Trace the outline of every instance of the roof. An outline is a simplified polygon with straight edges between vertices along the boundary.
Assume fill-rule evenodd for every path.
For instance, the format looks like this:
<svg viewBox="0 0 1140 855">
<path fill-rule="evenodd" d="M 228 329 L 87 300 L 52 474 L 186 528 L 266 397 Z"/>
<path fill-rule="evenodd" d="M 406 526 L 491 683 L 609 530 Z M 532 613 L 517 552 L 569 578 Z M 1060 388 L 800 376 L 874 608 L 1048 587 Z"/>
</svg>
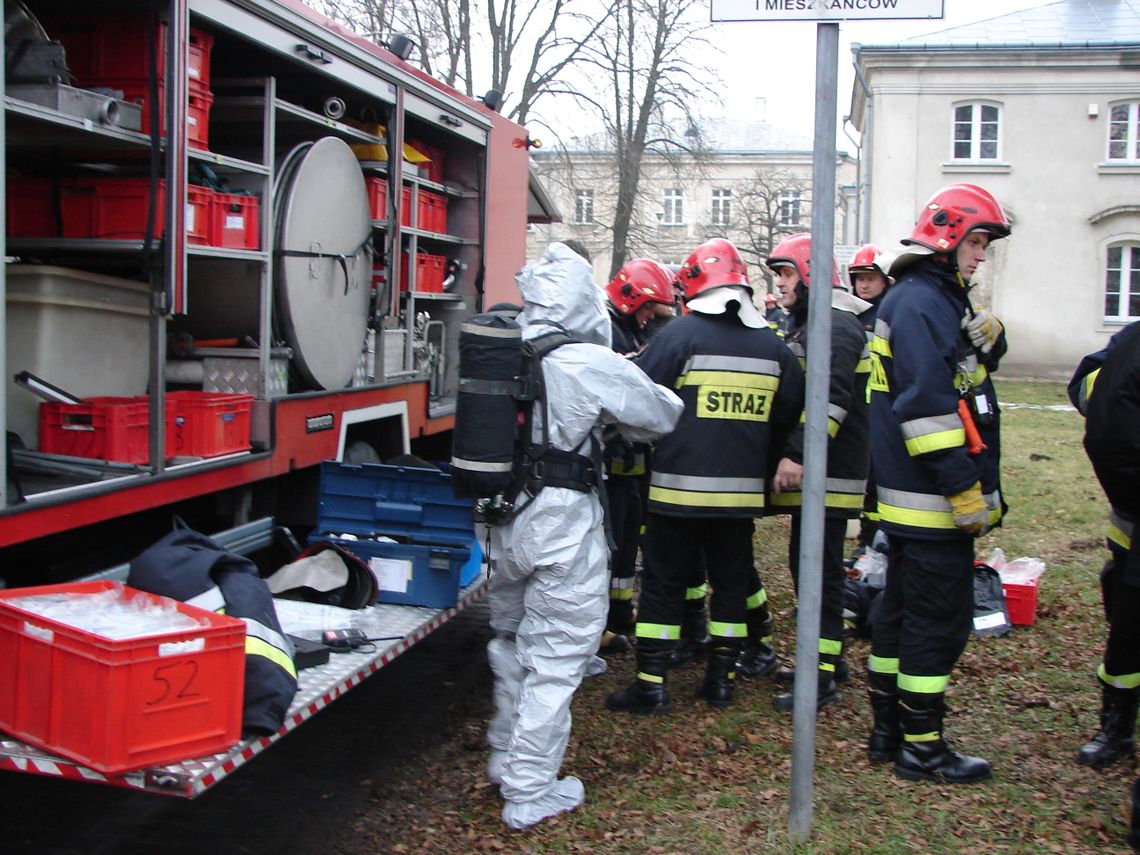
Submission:
<svg viewBox="0 0 1140 855">
<path fill-rule="evenodd" d="M 958 48 L 1047 47 L 1140 44 L 1140 0 L 1056 0 L 1056 2 L 902 40 L 892 46 L 863 46 L 862 49 L 919 50 L 933 48 Z"/>
<path fill-rule="evenodd" d="M 742 116 L 708 118 L 702 122 L 700 143 L 706 152 L 717 154 L 812 154 L 814 141 L 811 136 L 775 127 L 762 119 Z M 588 136 L 575 137 L 562 143 L 567 153 L 601 154 L 612 151 L 601 133 Z M 679 124 L 675 124 L 669 134 L 671 138 L 688 145 L 696 146 L 697 140 Z M 533 156 L 541 160 L 548 152 L 538 152 Z"/>
</svg>

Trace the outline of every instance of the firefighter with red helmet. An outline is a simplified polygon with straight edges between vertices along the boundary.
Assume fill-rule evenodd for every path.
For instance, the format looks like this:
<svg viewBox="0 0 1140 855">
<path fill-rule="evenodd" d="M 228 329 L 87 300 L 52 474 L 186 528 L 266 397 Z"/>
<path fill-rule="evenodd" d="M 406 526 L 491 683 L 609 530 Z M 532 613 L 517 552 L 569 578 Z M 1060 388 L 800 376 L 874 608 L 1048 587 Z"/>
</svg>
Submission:
<svg viewBox="0 0 1140 855">
<path fill-rule="evenodd" d="M 628 688 L 610 694 L 605 704 L 613 710 L 638 713 L 666 713 L 671 706 L 666 681 L 672 653 L 680 638 L 685 590 L 693 568 L 704 562 L 712 588 L 706 673 L 697 695 L 717 709 L 732 703 L 736 661 L 746 634 L 745 601 L 755 573 L 752 542 L 754 518 L 764 513 L 769 443 L 780 445 L 799 420 L 804 392 L 802 368 L 753 304 L 745 265 L 733 243 L 718 237 L 701 245 L 689 256 L 677 274 L 684 285 L 688 313 L 666 325 L 654 338 L 636 362 L 654 381 L 676 390 L 684 404 L 684 414 L 674 431 L 657 442 L 651 471 L 642 581 L 637 624 L 637 678 Z"/>
<path fill-rule="evenodd" d="M 634 630 L 633 590 L 636 562 L 642 524 L 645 494 L 648 486 L 647 445 L 630 443 L 619 438 L 608 442 L 606 448 L 607 494 L 614 547 L 611 554 L 610 598 L 606 629 L 600 653 L 620 652 L 629 648 L 628 637 Z M 657 262 L 639 257 L 626 262 L 606 286 L 612 334 L 612 349 L 628 357 L 637 354 L 647 343 L 646 326 L 660 306 L 673 306 L 673 276 Z"/>
<path fill-rule="evenodd" d="M 866 389 L 870 363 L 865 330 L 857 317 L 870 306 L 841 288 L 837 264 L 833 266 L 831 286 L 831 351 L 828 417 L 828 448 L 826 481 L 817 705 L 821 707 L 837 700 L 836 678 L 844 679 L 843 650 L 844 565 L 843 544 L 848 520 L 857 517 L 862 506 L 868 469 L 869 447 Z M 785 341 L 806 367 L 807 358 L 808 289 L 812 286 L 811 235 L 804 233 L 787 236 L 772 251 L 765 262 L 778 276 L 777 286 L 791 318 Z M 801 524 L 803 456 L 803 425 L 792 432 L 780 458 L 772 485 L 770 513 L 792 513 L 789 560 L 794 580 L 798 589 Z M 783 711 L 793 710 L 793 690 L 774 696 L 774 705 Z M 777 672 L 777 679 L 793 679 L 794 671 Z"/>
<path fill-rule="evenodd" d="M 895 254 L 886 252 L 873 244 L 866 244 L 857 249 L 848 265 L 848 273 L 853 293 L 861 299 L 870 303 L 870 307 L 858 316 L 865 329 L 868 343 L 873 339 L 873 332 L 879 304 L 894 281 L 888 273 Z M 868 472 L 867 485 L 860 521 L 859 545 L 863 550 L 870 549 L 878 526 L 877 493 L 873 478 L 873 462 Z"/>
<path fill-rule="evenodd" d="M 1010 224 L 999 202 L 985 188 L 956 183 L 937 192 L 924 207 L 891 272 L 899 280 L 880 304 L 872 343 L 871 430 L 881 528 L 889 537 L 887 579 L 873 633 L 868 679 L 874 723 L 867 750 L 872 762 L 893 761 L 898 777 L 960 784 L 986 780 L 993 776 L 987 760 L 958 754 L 944 740 L 945 694 L 954 666 L 968 641 L 973 615 L 974 539 L 1000 523 L 1005 509 L 999 482 L 1000 436 L 996 395 L 989 375 L 1006 349 L 1003 327 L 991 313 L 973 309 L 967 292 L 990 242 L 1010 235 Z"/>
</svg>

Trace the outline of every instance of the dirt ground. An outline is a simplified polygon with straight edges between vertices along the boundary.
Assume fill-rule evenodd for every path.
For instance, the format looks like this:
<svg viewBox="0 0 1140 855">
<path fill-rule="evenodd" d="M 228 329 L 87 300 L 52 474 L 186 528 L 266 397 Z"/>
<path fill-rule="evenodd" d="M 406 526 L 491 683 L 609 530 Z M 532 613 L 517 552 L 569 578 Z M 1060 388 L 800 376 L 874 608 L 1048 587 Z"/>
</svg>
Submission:
<svg viewBox="0 0 1140 855">
<path fill-rule="evenodd" d="M 398 803 L 402 813 L 419 777 L 422 757 L 445 741 L 470 754 L 472 764 L 482 756 L 481 726 L 490 707 L 490 676 L 484 648 L 489 635 L 485 603 L 473 606 L 197 799 L 189 800 L 12 772 L 0 772 L 0 851 L 10 855 L 207 855 L 337 853 L 349 855 L 390 851 L 383 842 L 384 815 Z M 471 779 L 460 786 L 438 781 L 441 793 L 471 790 Z"/>
</svg>

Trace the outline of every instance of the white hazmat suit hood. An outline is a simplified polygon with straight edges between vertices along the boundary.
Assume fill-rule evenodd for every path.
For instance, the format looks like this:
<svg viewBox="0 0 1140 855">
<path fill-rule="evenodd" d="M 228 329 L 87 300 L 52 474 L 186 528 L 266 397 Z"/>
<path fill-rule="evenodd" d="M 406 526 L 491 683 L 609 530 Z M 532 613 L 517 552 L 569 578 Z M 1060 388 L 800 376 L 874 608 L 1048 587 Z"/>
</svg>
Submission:
<svg viewBox="0 0 1140 855">
<path fill-rule="evenodd" d="M 582 804 L 585 789 L 575 777 L 558 778 L 571 728 L 570 703 L 604 629 L 608 598 L 608 550 L 598 490 L 548 486 L 539 490 L 508 524 L 490 529 L 491 585 L 488 598 L 495 637 L 487 647 L 494 678 L 494 712 L 488 727 L 488 777 L 499 784 L 504 801 L 503 821 L 519 830 Z M 564 245 L 555 242 L 540 260 L 522 270 L 516 280 L 525 303 L 520 319 L 525 340 L 560 328 L 585 341 L 561 345 L 542 359 L 545 403 L 535 411 L 548 417 L 551 447 L 589 457 L 602 425 L 615 424 L 630 440 L 649 442 L 672 430 L 684 409 L 679 397 L 652 382 L 637 366 L 609 349 L 610 325 L 600 289 L 594 284 L 588 262 Z"/>
</svg>

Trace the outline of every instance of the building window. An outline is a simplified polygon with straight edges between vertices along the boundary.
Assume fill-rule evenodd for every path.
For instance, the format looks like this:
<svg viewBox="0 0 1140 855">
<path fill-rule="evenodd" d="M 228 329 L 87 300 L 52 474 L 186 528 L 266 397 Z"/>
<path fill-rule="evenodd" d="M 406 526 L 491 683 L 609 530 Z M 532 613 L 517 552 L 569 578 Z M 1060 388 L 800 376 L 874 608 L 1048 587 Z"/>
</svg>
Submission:
<svg viewBox="0 0 1140 855">
<path fill-rule="evenodd" d="M 575 201 L 574 224 L 592 224 L 594 221 L 594 191 L 591 189 L 575 189 Z"/>
<path fill-rule="evenodd" d="M 712 189 L 711 212 L 711 224 L 719 226 L 726 226 L 730 225 L 731 219 L 731 198 L 732 194 L 730 189 Z"/>
<path fill-rule="evenodd" d="M 683 197 L 683 190 L 676 188 L 666 188 L 663 193 L 663 210 L 661 221 L 662 225 L 680 225 L 684 223 Z"/>
<path fill-rule="evenodd" d="M 1136 161 L 1140 159 L 1140 102 L 1133 102 L 1111 105 L 1109 113 L 1108 140 L 1108 160 Z"/>
<path fill-rule="evenodd" d="M 1106 261 L 1105 296 L 1105 320 L 1112 322 L 1128 322 L 1140 319 L 1140 243 L 1110 245 L 1107 249 Z"/>
<path fill-rule="evenodd" d="M 953 141 L 953 160 L 975 161 L 999 160 L 1000 107 L 989 104 L 975 103 L 954 106 Z"/>
<path fill-rule="evenodd" d="M 780 191 L 778 199 L 778 221 L 780 226 L 796 226 L 800 225 L 801 209 L 801 192 L 797 189 Z"/>
</svg>

